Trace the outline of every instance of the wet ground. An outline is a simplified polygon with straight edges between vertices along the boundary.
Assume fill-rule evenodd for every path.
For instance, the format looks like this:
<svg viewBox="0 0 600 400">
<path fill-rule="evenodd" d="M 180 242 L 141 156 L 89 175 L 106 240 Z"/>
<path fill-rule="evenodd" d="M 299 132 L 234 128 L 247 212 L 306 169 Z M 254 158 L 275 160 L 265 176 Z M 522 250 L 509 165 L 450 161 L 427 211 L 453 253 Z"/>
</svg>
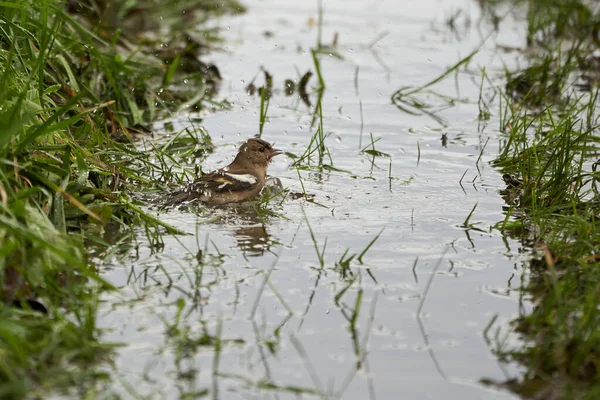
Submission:
<svg viewBox="0 0 600 400">
<path fill-rule="evenodd" d="M 500 381 L 520 375 L 516 367 L 500 363 L 493 354 L 497 329 L 503 338 L 508 323 L 518 312 L 518 289 L 522 277 L 520 245 L 490 228 L 502 219 L 501 176 L 488 165 L 499 150 L 498 116 L 493 107 L 490 120 L 479 122 L 480 67 L 484 65 L 492 79 L 502 75 L 502 63 L 512 64 L 512 54 L 498 54 L 496 44 L 519 46 L 521 36 L 516 25 L 491 36 L 466 69 L 435 85 L 435 91 L 463 100 L 440 112 L 444 125 L 429 116 L 403 113 L 389 99 L 400 86 L 417 86 L 430 81 L 478 47 L 492 29 L 480 16 L 476 1 L 403 1 L 325 1 L 322 44 L 337 42 L 336 52 L 344 58 L 321 56 L 321 70 L 326 86 L 323 99 L 323 123 L 334 168 L 352 173 L 330 170 L 301 170 L 301 182 L 290 158 L 279 156 L 270 167 L 270 175 L 279 177 L 287 189 L 314 195 L 313 202 L 289 198 L 268 208 L 286 217 L 269 216 L 262 224 L 251 208 L 208 209 L 197 212 L 173 209 L 160 217 L 192 235 L 164 238 L 164 249 L 154 253 L 144 241 L 127 262 L 104 265 L 103 277 L 122 289 L 118 296 L 108 296 L 99 322 L 109 330 L 103 338 L 127 345 L 118 351 L 113 389 L 126 397 L 173 398 L 206 396 L 222 399 L 257 398 L 340 397 L 346 399 L 510 399 L 514 395 L 479 383 L 482 378 Z M 208 57 L 220 68 L 224 81 L 219 95 L 232 103 L 232 109 L 205 115 L 202 122 L 217 148 L 204 163 L 206 170 L 221 167 L 230 162 L 240 142 L 258 132 L 260 99 L 247 93 L 246 87 L 258 73 L 255 85 L 263 85 L 261 66 L 273 76 L 275 89 L 262 138 L 291 153 L 302 155 L 317 127 L 311 127 L 311 109 L 296 96 L 287 97 L 283 91 L 285 79 L 296 79 L 314 67 L 310 49 L 317 44 L 318 19 L 317 2 L 287 2 L 247 0 L 248 14 L 217 21 L 225 30 L 224 51 Z M 345 253 L 358 255 L 380 234 L 359 263 L 356 256 L 345 269 L 339 262 Z M 359 151 L 370 143 L 372 133 L 377 151 L 390 155 L 377 157 Z M 190 124 L 189 114 L 172 119 L 176 130 Z M 445 102 L 431 95 L 419 99 L 442 106 Z M 461 10 L 452 30 L 446 20 Z M 312 230 L 324 263 L 319 260 L 308 224 Z M 463 223 L 476 204 L 467 229 Z M 485 84 L 484 100 L 493 94 Z M 318 85 L 314 75 L 308 88 Z M 317 97 L 309 90 L 313 106 Z"/>
</svg>

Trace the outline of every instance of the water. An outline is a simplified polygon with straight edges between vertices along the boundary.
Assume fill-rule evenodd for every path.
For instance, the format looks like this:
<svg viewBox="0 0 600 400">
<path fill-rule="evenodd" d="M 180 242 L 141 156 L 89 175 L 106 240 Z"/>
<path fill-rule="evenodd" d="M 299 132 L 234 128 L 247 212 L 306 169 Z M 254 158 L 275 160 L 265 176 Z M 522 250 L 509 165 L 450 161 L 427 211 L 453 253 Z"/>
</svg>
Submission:
<svg viewBox="0 0 600 400">
<path fill-rule="evenodd" d="M 476 2 L 423 0 L 406 2 L 333 0 L 324 2 L 323 44 L 330 43 L 337 32 L 337 52 L 345 58 L 321 57 L 321 68 L 326 85 L 323 101 L 324 127 L 335 168 L 352 172 L 301 171 L 305 192 L 314 195 L 314 202 L 289 199 L 271 209 L 287 218 L 268 217 L 263 226 L 251 210 L 223 209 L 192 213 L 174 209 L 160 217 L 192 235 L 165 238 L 164 250 L 153 253 L 145 241 L 129 261 L 104 265 L 102 277 L 121 288 L 120 294 L 107 296 L 100 322 L 108 330 L 103 339 L 127 344 L 117 352 L 112 389 L 126 397 L 175 398 L 205 395 L 221 399 L 254 398 L 312 398 L 314 390 L 347 399 L 438 399 L 510 399 L 511 393 L 479 383 L 482 378 L 500 381 L 520 375 L 517 366 L 500 364 L 492 352 L 497 342 L 486 342 L 484 331 L 497 314 L 489 335 L 508 331 L 508 322 L 517 315 L 520 262 L 525 251 L 490 227 L 504 218 L 499 190 L 504 187 L 500 175 L 487 164 L 496 156 L 501 138 L 496 111 L 485 124 L 477 120 L 481 64 L 492 79 L 502 74 L 502 63 L 514 65 L 514 55 L 498 55 L 495 44 L 522 45 L 522 29 L 516 23 L 489 38 L 466 70 L 434 86 L 436 91 L 465 100 L 441 112 L 447 127 L 427 116 L 402 113 L 390 101 L 391 94 L 401 86 L 417 86 L 432 80 L 477 47 L 492 27 L 480 18 Z M 312 134 L 310 109 L 296 98 L 283 95 L 284 81 L 314 70 L 310 49 L 316 44 L 318 15 L 316 3 L 247 0 L 248 14 L 219 20 L 226 38 L 223 51 L 208 56 L 220 68 L 224 81 L 219 95 L 233 104 L 230 110 L 201 115 L 217 149 L 204 164 L 208 170 L 230 163 L 240 142 L 257 133 L 260 98 L 248 95 L 245 88 L 262 66 L 274 76 L 275 89 L 263 138 L 298 156 L 308 145 Z M 291 160 L 279 155 L 268 170 L 294 192 L 303 191 Z M 351 261 L 352 275 L 343 276 L 333 269 L 344 253 L 359 255 L 377 235 L 381 235 L 359 262 Z M 373 158 L 359 150 L 369 144 L 372 132 L 376 149 L 391 156 Z M 320 251 L 326 243 L 322 268 L 306 222 L 311 226 Z M 453 33 L 443 20 L 464 9 Z M 171 121 L 177 130 L 191 123 L 184 114 Z M 463 223 L 476 204 L 471 229 L 464 229 Z M 441 105 L 434 95 L 419 98 Z M 203 268 L 198 267 L 197 251 L 202 250 Z M 220 336 L 223 350 L 215 352 L 215 342 Z M 254 84 L 264 84 L 261 73 Z M 317 86 L 314 75 L 308 85 Z"/>
</svg>

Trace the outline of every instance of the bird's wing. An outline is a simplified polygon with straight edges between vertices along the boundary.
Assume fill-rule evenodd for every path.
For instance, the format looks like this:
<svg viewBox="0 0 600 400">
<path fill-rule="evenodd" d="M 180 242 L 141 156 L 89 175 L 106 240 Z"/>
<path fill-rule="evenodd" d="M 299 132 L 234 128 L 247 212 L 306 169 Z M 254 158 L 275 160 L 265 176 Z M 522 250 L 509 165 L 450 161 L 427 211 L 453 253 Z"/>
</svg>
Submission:
<svg viewBox="0 0 600 400">
<path fill-rule="evenodd" d="M 187 189 L 198 193 L 202 193 L 206 195 L 251 190 L 256 187 L 259 181 L 257 177 L 251 174 L 235 174 L 221 170 L 207 174 L 197 179 L 190 184 Z"/>
<path fill-rule="evenodd" d="M 186 187 L 171 194 L 169 199 L 166 205 L 171 205 L 200 198 L 209 198 L 216 195 L 237 193 L 247 191 L 252 191 L 256 189 L 260 183 L 258 177 L 244 171 L 239 171 L 231 172 L 224 168 L 204 175 L 190 183 Z"/>
</svg>

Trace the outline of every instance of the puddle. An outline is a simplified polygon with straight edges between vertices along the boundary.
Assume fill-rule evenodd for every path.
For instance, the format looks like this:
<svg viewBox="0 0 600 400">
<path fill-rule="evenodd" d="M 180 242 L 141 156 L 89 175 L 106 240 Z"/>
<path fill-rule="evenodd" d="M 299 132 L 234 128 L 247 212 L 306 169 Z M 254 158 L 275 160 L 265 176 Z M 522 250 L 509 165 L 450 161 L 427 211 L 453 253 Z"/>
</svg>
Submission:
<svg viewBox="0 0 600 400">
<path fill-rule="evenodd" d="M 251 211 L 209 210 L 196 214 L 175 209 L 161 215 L 162 219 L 193 235 L 164 238 L 164 249 L 154 253 L 143 242 L 136 257 L 120 265 L 105 266 L 103 277 L 123 290 L 115 297 L 107 297 L 100 322 L 108 330 L 103 339 L 127 344 L 115 357 L 116 375 L 111 389 L 126 397 L 135 395 L 162 398 L 211 396 L 220 399 L 321 397 L 316 392 L 346 399 L 405 398 L 509 399 L 514 395 L 480 384 L 482 377 L 500 381 L 520 375 L 517 366 L 500 364 L 491 353 L 496 343 L 486 341 L 484 331 L 497 314 L 490 337 L 517 314 L 522 250 L 517 242 L 504 238 L 489 227 L 504 218 L 499 190 L 504 187 L 501 177 L 487 163 L 496 156 L 501 138 L 496 115 L 484 124 L 478 121 L 479 65 L 485 65 L 490 76 L 501 74 L 503 67 L 494 43 L 520 45 L 517 26 L 489 39 L 464 72 L 440 82 L 434 90 L 467 100 L 439 113 L 447 121 L 445 128 L 426 115 L 412 115 L 398 111 L 389 98 L 400 86 L 426 84 L 477 47 L 490 29 L 484 21 L 479 26 L 477 2 L 427 0 L 404 2 L 327 0 L 322 38 L 325 45 L 337 37 L 337 52 L 345 58 L 321 57 L 321 69 L 326 86 L 323 99 L 323 124 L 335 168 L 352 172 L 300 171 L 305 191 L 315 196 L 313 202 L 289 199 L 271 208 L 287 218 L 268 217 L 263 226 Z M 246 87 L 263 66 L 273 76 L 275 88 L 262 138 L 297 156 L 305 151 L 312 135 L 310 110 L 297 98 L 284 95 L 284 81 L 314 69 L 310 48 L 316 44 L 318 9 L 313 2 L 286 4 L 272 0 L 251 0 L 246 15 L 219 20 L 225 31 L 224 51 L 209 57 L 221 70 L 224 80 L 220 95 L 232 103 L 232 109 L 205 116 L 203 122 L 217 149 L 203 164 L 212 170 L 230 163 L 240 142 L 258 132 L 260 97 L 247 95 Z M 295 193 L 303 190 L 290 158 L 279 156 L 268 170 Z M 461 41 L 442 22 L 459 8 L 471 16 L 471 28 Z M 350 263 L 351 272 L 336 270 L 336 262 L 361 252 L 380 234 L 359 263 L 356 256 Z M 374 158 L 360 152 L 374 135 L 376 149 L 391 156 Z M 320 252 L 326 243 L 321 266 L 307 223 L 311 226 Z M 189 115 L 171 120 L 176 130 L 189 124 Z M 478 229 L 465 230 L 462 224 L 477 204 L 469 223 Z M 255 81 L 262 86 L 262 74 Z M 313 75 L 309 87 L 317 84 Z"/>
</svg>

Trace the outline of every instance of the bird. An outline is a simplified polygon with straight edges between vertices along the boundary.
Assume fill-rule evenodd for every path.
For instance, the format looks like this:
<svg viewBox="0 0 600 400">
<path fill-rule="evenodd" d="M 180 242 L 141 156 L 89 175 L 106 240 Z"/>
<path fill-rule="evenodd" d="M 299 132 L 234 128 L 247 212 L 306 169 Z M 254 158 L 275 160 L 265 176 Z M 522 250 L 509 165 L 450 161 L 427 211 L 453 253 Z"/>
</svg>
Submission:
<svg viewBox="0 0 600 400">
<path fill-rule="evenodd" d="M 231 203 L 237 203 L 251 200 L 259 195 L 264 187 L 267 180 L 267 167 L 274 157 L 283 153 L 281 150 L 274 148 L 270 143 L 258 138 L 251 138 L 242 144 L 234 160 L 227 166 L 204 175 L 190 183 L 182 189 L 171 193 L 166 205 L 175 205 L 194 200 L 209 204 L 217 205 Z"/>
</svg>

